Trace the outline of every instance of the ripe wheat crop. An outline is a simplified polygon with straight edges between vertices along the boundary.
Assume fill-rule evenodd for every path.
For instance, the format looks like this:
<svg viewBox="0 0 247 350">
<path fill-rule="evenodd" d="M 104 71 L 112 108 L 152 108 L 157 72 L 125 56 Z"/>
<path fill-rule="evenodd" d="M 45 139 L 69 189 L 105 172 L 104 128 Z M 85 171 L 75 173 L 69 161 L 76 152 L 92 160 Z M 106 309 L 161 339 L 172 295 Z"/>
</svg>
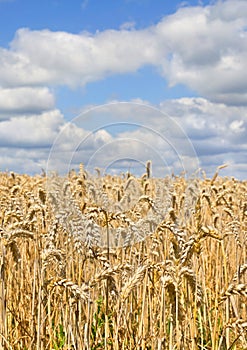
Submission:
<svg viewBox="0 0 247 350">
<path fill-rule="evenodd" d="M 139 178 L 127 173 L 117 176 L 89 176 L 81 165 L 79 173 L 72 171 L 65 177 L 30 176 L 7 173 L 0 173 L 0 349 L 34 349 L 38 350 L 53 349 L 122 349 L 199 349 L 226 350 L 247 348 L 247 182 L 215 175 L 212 179 L 206 178 L 189 180 L 174 176 L 157 179 L 150 177 L 150 163 L 145 174 Z"/>
</svg>

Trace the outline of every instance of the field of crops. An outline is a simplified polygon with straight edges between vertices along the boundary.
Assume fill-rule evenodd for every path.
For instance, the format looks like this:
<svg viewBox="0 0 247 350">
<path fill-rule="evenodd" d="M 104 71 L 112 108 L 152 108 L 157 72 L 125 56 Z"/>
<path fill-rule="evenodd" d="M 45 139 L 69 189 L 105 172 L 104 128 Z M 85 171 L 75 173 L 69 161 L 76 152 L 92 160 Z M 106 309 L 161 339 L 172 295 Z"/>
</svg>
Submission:
<svg viewBox="0 0 247 350">
<path fill-rule="evenodd" d="M 247 181 L 239 181 L 233 178 L 222 178 L 216 173 L 213 178 L 198 178 L 188 181 L 183 177 L 174 176 L 157 179 L 150 177 L 149 170 L 140 179 L 126 173 L 120 176 L 89 176 L 81 165 L 79 173 L 72 171 L 66 178 L 22 175 L 11 173 L 0 173 L 0 182 L 0 349 L 81 349 L 212 349 L 216 350 L 247 349 Z"/>
</svg>

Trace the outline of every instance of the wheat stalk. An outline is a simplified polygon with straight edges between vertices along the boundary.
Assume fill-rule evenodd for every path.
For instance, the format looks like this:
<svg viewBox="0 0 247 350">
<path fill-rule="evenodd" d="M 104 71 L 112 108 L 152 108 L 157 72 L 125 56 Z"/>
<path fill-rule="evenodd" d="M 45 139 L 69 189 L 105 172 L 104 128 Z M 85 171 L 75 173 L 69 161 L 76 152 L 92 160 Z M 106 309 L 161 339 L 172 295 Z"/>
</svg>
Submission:
<svg viewBox="0 0 247 350">
<path fill-rule="evenodd" d="M 144 266 L 139 266 L 136 270 L 133 276 L 130 277 L 126 282 L 122 288 L 120 292 L 120 298 L 123 300 L 127 299 L 132 290 L 138 286 L 143 280 L 147 269 L 147 266 L 143 265 Z"/>
</svg>

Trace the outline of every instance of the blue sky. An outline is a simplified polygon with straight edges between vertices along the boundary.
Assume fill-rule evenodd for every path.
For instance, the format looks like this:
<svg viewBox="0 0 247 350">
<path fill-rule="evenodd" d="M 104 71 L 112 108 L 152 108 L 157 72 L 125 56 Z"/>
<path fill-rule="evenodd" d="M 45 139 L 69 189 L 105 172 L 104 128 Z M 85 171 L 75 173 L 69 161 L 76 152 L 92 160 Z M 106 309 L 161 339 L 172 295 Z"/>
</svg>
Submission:
<svg viewBox="0 0 247 350">
<path fill-rule="evenodd" d="M 184 1 L 156 0 L 155 2 L 151 0 L 85 0 L 75 0 L 72 2 L 68 0 L 55 0 L 38 2 L 23 0 L 0 0 L 1 12 L 1 45 L 8 45 L 18 28 L 27 27 L 33 30 L 40 30 L 47 28 L 53 31 L 59 31 L 57 30 L 67 31 L 71 33 L 78 33 L 82 31 L 88 31 L 92 33 L 109 29 L 118 29 L 125 23 L 130 22 L 134 22 L 137 29 L 141 29 L 156 23 L 166 15 L 173 13 L 181 6 L 194 6 L 200 4 L 206 4 L 210 1 Z"/>
<path fill-rule="evenodd" d="M 113 173 L 129 167 L 128 158 L 143 164 L 150 158 L 153 162 L 154 173 L 161 176 L 169 172 L 179 172 L 200 167 L 210 176 L 223 162 L 229 165 L 222 174 L 244 179 L 247 172 L 246 162 L 247 144 L 247 78 L 246 74 L 247 50 L 247 4 L 245 0 L 207 1 L 115 0 L 46 1 L 38 2 L 19 0 L 0 0 L 0 133 L 1 143 L 0 169 L 20 172 L 37 173 L 46 168 L 48 159 L 61 157 L 55 166 L 59 170 L 65 158 L 68 164 L 77 169 L 80 162 L 105 169 L 114 161 Z M 116 124 L 126 122 L 147 125 L 164 136 L 169 122 L 173 131 L 165 136 L 166 144 L 145 129 L 125 131 L 118 127 L 118 135 L 106 126 L 108 119 Z M 90 131 L 90 145 L 84 146 L 83 141 Z M 175 134 L 179 134 L 183 131 L 183 143 Z M 58 152 L 57 139 L 64 151 Z M 165 154 L 166 165 L 159 162 Z M 106 110 L 97 106 L 110 104 Z M 95 112 L 84 113 L 91 108 L 96 108 Z M 145 118 L 141 116 L 145 105 Z M 106 145 L 115 145 L 113 154 L 111 147 Z M 98 129 L 91 131 L 97 123 Z M 176 149 L 176 157 L 171 149 Z"/>
</svg>

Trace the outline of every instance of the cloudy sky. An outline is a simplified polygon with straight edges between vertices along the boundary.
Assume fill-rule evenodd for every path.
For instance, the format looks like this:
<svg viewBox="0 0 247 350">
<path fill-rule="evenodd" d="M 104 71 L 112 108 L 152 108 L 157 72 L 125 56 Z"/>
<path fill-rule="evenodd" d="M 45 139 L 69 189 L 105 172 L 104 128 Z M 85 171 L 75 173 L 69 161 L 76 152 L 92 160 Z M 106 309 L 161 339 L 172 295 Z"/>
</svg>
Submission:
<svg viewBox="0 0 247 350">
<path fill-rule="evenodd" d="M 246 179 L 247 167 L 247 0 L 210 1 L 130 0 L 47 0 L 36 2 L 29 0 L 0 0 L 0 170 L 34 174 L 42 171 L 78 169 L 78 164 L 82 161 L 90 172 L 96 167 L 108 172 L 130 171 L 144 173 L 144 163 L 150 159 L 153 164 L 153 174 L 159 176 L 169 173 L 193 172 L 201 168 L 210 177 L 220 165 L 227 163 L 229 167 L 222 169 L 221 174 Z"/>
</svg>

